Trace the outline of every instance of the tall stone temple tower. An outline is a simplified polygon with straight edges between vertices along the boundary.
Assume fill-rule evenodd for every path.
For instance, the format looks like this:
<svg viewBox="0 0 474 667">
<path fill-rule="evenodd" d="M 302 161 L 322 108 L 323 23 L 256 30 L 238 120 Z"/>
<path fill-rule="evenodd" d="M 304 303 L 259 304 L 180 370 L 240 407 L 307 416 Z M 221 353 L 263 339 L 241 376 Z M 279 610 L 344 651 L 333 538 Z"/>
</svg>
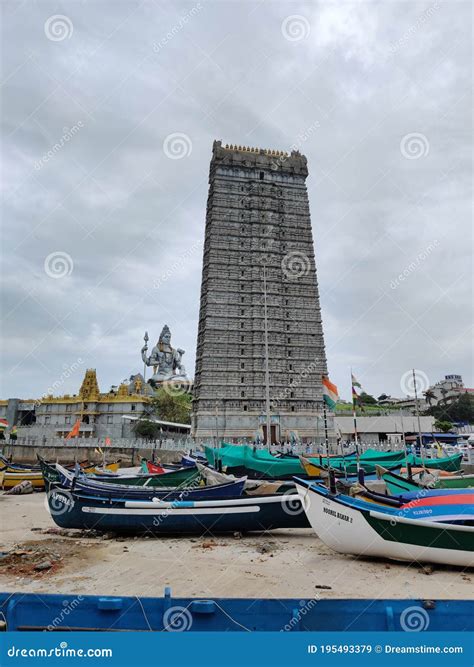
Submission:
<svg viewBox="0 0 474 667">
<path fill-rule="evenodd" d="M 287 153 L 271 150 L 223 145 L 215 140 L 210 169 L 194 391 L 192 432 L 196 439 L 209 441 L 215 438 L 236 442 L 255 439 L 266 440 L 267 418 L 266 387 L 269 385 L 271 441 L 283 441 L 295 437 L 312 441 L 322 437 L 322 394 L 322 377 L 327 371 L 306 181 L 308 173 L 306 158 L 297 151 Z M 269 373 L 266 383 L 266 360 Z"/>
</svg>

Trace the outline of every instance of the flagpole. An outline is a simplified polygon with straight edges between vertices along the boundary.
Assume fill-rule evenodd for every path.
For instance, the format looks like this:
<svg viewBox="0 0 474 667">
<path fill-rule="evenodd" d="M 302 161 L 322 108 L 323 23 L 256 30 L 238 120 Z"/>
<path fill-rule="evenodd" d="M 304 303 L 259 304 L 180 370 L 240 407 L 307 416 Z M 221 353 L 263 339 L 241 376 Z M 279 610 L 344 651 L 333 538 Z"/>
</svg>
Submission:
<svg viewBox="0 0 474 667">
<path fill-rule="evenodd" d="M 325 439 L 325 445 L 326 453 L 328 468 L 330 467 L 329 464 L 329 452 L 328 435 L 327 414 L 326 406 L 327 405 L 323 404 L 324 427 Z"/>
<path fill-rule="evenodd" d="M 358 435 L 357 426 L 356 403 L 355 404 L 354 389 L 353 381 L 352 366 L 351 369 L 351 392 L 353 407 L 353 413 L 354 435 L 355 445 L 356 449 L 357 467 L 357 472 L 359 473 L 360 466 L 359 457 Z"/>
<path fill-rule="evenodd" d="M 416 415 L 417 415 L 418 430 L 420 445 L 420 454 L 422 467 L 424 467 L 424 459 L 423 450 L 424 450 L 421 431 L 420 417 L 419 410 L 417 390 L 416 380 L 415 369 L 412 369 L 414 385 Z"/>
</svg>

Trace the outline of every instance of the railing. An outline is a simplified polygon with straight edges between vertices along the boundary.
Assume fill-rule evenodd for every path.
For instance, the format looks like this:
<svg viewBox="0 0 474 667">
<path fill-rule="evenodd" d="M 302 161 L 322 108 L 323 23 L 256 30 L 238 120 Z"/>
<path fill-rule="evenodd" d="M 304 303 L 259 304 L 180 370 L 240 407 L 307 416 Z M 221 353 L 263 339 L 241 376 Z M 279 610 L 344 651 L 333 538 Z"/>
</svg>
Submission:
<svg viewBox="0 0 474 667">
<path fill-rule="evenodd" d="M 88 437 L 86 438 L 75 438 L 67 440 L 64 438 L 48 438 L 44 436 L 36 436 L 26 437 L 17 437 L 17 440 L 4 441 L 0 444 L 7 445 L 11 447 L 19 446 L 47 448 L 100 448 L 105 451 L 110 448 L 131 449 L 153 449 L 182 450 L 186 451 L 195 446 L 192 440 L 187 438 L 167 438 L 152 440 L 143 439 L 115 438 L 112 439 L 110 445 L 106 445 L 105 438 Z"/>
<path fill-rule="evenodd" d="M 73 450 L 77 448 L 101 448 L 103 452 L 108 449 L 139 450 L 161 449 L 165 450 L 189 452 L 189 450 L 202 451 L 205 444 L 215 448 L 215 441 L 201 442 L 196 442 L 190 437 L 181 437 L 152 440 L 142 439 L 114 438 L 110 446 L 105 444 L 105 438 L 76 438 L 68 440 L 61 438 L 48 438 L 40 436 L 36 437 L 19 437 L 16 441 L 0 440 L 0 446 L 7 447 L 12 454 L 15 446 L 32 447 L 44 449 L 51 448 L 69 448 Z M 324 444 L 281 443 L 270 447 L 270 451 L 273 455 L 279 452 L 290 453 L 297 455 L 326 455 L 326 448 Z M 369 448 L 380 452 L 395 451 L 403 451 L 403 443 L 358 442 L 358 449 L 361 454 Z M 329 454 L 340 455 L 354 451 L 356 445 L 352 442 L 342 444 L 329 444 Z M 436 458 L 438 454 L 437 447 L 423 447 L 423 456 L 427 459 Z M 258 449 L 264 449 L 267 447 L 262 443 L 245 443 Z M 445 446 L 447 455 L 454 454 L 456 450 L 449 446 Z M 474 455 L 469 449 L 466 455 L 472 459 Z"/>
</svg>

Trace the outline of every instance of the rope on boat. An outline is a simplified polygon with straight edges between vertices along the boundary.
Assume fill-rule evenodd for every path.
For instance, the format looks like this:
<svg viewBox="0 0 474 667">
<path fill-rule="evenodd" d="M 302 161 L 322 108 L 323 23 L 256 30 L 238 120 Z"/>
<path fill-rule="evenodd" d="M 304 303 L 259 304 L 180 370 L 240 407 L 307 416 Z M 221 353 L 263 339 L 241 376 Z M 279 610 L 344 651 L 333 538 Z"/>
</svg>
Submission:
<svg viewBox="0 0 474 667">
<path fill-rule="evenodd" d="M 220 606 L 216 600 L 212 600 L 217 607 L 235 624 L 243 629 L 248 632 L 252 632 L 251 630 L 234 619 L 224 608 Z"/>
<path fill-rule="evenodd" d="M 139 597 L 137 596 L 135 596 L 136 599 L 140 606 L 147 624 L 150 631 L 153 631 L 151 626 L 142 603 Z"/>
</svg>

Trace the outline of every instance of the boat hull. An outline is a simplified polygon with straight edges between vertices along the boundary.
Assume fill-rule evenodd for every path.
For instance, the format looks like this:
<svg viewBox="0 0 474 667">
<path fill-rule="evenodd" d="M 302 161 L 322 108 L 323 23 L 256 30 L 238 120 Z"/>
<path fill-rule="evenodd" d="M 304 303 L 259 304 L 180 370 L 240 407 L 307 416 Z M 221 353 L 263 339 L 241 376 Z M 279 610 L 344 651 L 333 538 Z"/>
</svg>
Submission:
<svg viewBox="0 0 474 667">
<path fill-rule="evenodd" d="M 178 630 L 197 632 L 239 632 L 243 630 L 276 632 L 347 632 L 348 627 L 353 632 L 400 632 L 406 628 L 406 609 L 411 605 L 423 612 L 430 632 L 472 632 L 474 628 L 474 603 L 469 600 L 441 600 L 359 599 L 279 598 L 205 598 L 177 598 L 171 595 L 170 589 L 166 589 L 163 597 L 140 597 L 76 595 L 33 593 L 0 593 L 0 613 L 6 624 L 6 631 L 49 631 L 53 630 L 72 631 L 110 630 L 115 632 L 136 631 L 173 631 L 171 611 L 180 623 Z M 240 661 L 244 664 L 257 664 L 251 657 Z M 163 660 L 155 658 L 154 664 L 164 664 Z M 259 664 L 271 664 L 269 660 L 260 660 Z"/>
<path fill-rule="evenodd" d="M 376 504 L 373 510 L 361 510 L 346 505 L 333 499 L 328 493 L 324 495 L 313 490 L 308 486 L 297 483 L 297 490 L 311 525 L 318 536 L 326 545 L 340 553 L 383 558 L 412 562 L 428 562 L 467 567 L 474 566 L 474 533 L 472 528 L 408 519 L 378 510 Z"/>
<path fill-rule="evenodd" d="M 172 487 L 187 483 L 191 483 L 199 477 L 199 473 L 196 468 L 187 467 L 178 470 L 166 473 L 160 474 L 128 476 L 122 476 L 90 475 L 90 479 L 96 481 L 102 481 L 122 485 L 156 487 Z"/>
<path fill-rule="evenodd" d="M 66 528 L 92 529 L 136 534 L 145 533 L 154 535 L 165 534 L 196 534 L 230 532 L 264 531 L 280 528 L 308 528 L 309 523 L 297 494 L 266 496 L 225 500 L 164 503 L 137 501 L 109 501 L 98 498 L 93 498 L 54 487 L 48 494 L 48 501 L 52 517 L 58 526 Z"/>
<path fill-rule="evenodd" d="M 459 476 L 445 477 L 439 478 L 433 486 L 426 486 L 417 482 L 389 472 L 385 472 L 381 476 L 386 485 L 387 489 L 390 494 L 395 496 L 408 491 L 417 491 L 428 488 L 441 489 L 468 489 L 473 487 L 474 483 L 474 475 Z"/>
<path fill-rule="evenodd" d="M 14 488 L 17 485 L 24 481 L 29 481 L 35 489 L 44 489 L 44 481 L 41 472 L 30 472 L 26 471 L 22 472 L 15 472 L 1 471 L 0 478 L 0 488 L 6 490 Z"/>
</svg>

